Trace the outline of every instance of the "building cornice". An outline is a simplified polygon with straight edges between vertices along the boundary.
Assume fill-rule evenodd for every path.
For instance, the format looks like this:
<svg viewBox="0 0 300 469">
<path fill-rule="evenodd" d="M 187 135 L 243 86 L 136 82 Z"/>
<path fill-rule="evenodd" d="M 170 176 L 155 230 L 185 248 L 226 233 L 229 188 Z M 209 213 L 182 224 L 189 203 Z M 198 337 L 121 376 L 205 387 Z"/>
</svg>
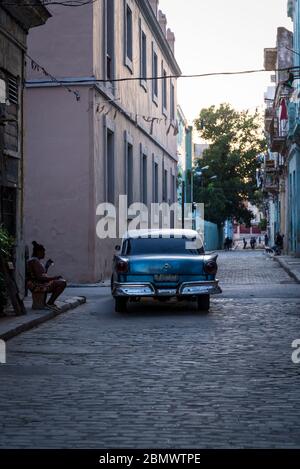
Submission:
<svg viewBox="0 0 300 469">
<path fill-rule="evenodd" d="M 157 19 L 151 6 L 148 0 L 135 0 L 138 6 L 149 26 L 155 37 L 172 70 L 175 75 L 180 76 L 182 73 L 180 68 L 176 60 L 173 52 L 170 47 Z"/>
<path fill-rule="evenodd" d="M 187 120 L 180 105 L 178 103 L 177 107 L 177 111 L 179 116 L 181 120 L 184 124 L 186 127 L 188 124 Z"/>
<path fill-rule="evenodd" d="M 8 3 L 1 7 L 12 17 L 17 21 L 24 30 L 27 31 L 31 28 L 45 24 L 48 19 L 52 16 L 48 9 L 44 6 L 37 0 L 35 5 L 29 0 L 22 0 L 17 6 L 17 0 L 11 5 Z"/>
</svg>

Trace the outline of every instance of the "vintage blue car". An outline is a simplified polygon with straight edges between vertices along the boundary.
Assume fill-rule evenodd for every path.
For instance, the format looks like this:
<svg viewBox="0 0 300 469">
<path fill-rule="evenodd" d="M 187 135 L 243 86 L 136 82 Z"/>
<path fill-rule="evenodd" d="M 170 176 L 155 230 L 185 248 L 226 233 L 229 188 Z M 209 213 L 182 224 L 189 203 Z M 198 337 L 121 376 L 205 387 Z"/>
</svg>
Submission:
<svg viewBox="0 0 300 469">
<path fill-rule="evenodd" d="M 217 268 L 217 254 L 205 255 L 202 241 L 200 235 L 194 230 L 163 229 L 159 230 L 143 230 L 131 231 L 123 237 L 121 246 L 116 246 L 116 253 L 113 260 L 113 272 L 111 280 L 111 289 L 115 302 L 115 312 L 127 312 L 128 301 L 138 301 L 144 297 L 150 297 L 163 302 L 172 298 L 196 300 L 199 310 L 209 310 L 210 302 L 210 295 L 221 293 L 221 289 L 216 278 Z"/>
</svg>

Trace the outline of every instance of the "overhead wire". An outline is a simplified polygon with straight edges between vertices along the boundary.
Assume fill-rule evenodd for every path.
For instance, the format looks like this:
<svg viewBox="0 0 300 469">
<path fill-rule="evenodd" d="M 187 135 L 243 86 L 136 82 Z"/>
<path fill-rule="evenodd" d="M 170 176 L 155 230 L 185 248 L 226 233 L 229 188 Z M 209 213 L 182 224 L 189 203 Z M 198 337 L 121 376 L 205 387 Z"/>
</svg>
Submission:
<svg viewBox="0 0 300 469">
<path fill-rule="evenodd" d="M 64 0 L 60 1 L 56 0 L 40 0 L 35 2 L 31 1 L 22 3 L 21 1 L 19 2 L 11 0 L 11 1 L 7 0 L 3 0 L 3 1 L 0 0 L 0 6 L 21 6 L 25 7 L 30 6 L 48 6 L 57 5 L 67 7 L 80 7 L 86 5 L 95 3 L 95 2 L 99 0 Z"/>
<path fill-rule="evenodd" d="M 104 79 L 92 78 L 92 82 L 109 83 L 114 83 L 130 81 L 149 81 L 169 79 L 192 78 L 200 78 L 218 76 L 229 76 L 249 74 L 260 73 L 264 72 L 269 74 L 271 71 L 263 69 L 255 69 L 253 70 L 247 70 L 227 72 L 214 72 L 198 74 L 189 74 L 173 75 L 151 76 L 146 77 L 140 76 L 131 77 L 111 78 Z M 294 66 L 296 67 L 291 67 L 274 69 L 273 72 L 277 72 L 284 71 L 289 72 L 295 70 L 300 72 L 300 66 Z M 78 79 L 72 79 L 72 83 L 80 84 L 91 80 L 84 78 Z"/>
</svg>

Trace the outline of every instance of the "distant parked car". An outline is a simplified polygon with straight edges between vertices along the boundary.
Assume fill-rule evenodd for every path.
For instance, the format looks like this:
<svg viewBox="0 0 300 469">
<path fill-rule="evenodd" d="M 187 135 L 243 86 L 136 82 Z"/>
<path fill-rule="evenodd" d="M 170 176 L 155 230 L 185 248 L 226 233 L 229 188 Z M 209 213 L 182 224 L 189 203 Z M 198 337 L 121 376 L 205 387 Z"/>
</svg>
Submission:
<svg viewBox="0 0 300 469">
<path fill-rule="evenodd" d="M 165 301 L 175 297 L 179 300 L 188 299 L 197 301 L 198 310 L 209 310 L 210 304 L 210 295 L 221 293 L 221 289 L 216 278 L 217 268 L 217 255 L 205 255 L 203 245 L 199 234 L 193 230 L 138 230 L 126 234 L 123 238 L 121 246 L 116 246 L 117 251 L 113 260 L 113 272 L 111 280 L 111 289 L 115 302 L 115 311 L 120 312 L 126 312 L 128 301 L 136 301 L 144 297 L 150 297 L 161 301 Z"/>
</svg>

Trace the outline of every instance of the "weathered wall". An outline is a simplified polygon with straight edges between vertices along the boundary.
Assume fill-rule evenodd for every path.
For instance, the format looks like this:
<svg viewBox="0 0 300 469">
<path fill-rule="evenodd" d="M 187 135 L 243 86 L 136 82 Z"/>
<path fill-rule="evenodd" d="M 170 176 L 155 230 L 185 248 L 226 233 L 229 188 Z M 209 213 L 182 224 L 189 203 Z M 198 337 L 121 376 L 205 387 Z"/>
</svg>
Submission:
<svg viewBox="0 0 300 469">
<path fill-rule="evenodd" d="M 118 84 L 113 97 L 108 91 L 112 88 L 103 84 L 78 86 L 81 98 L 78 104 L 72 95 L 58 87 L 40 85 L 27 90 L 28 108 L 28 132 L 27 139 L 28 165 L 25 172 L 31 187 L 26 195 L 26 243 L 35 239 L 47 245 L 48 254 L 56 260 L 56 269 L 72 281 L 96 281 L 110 276 L 113 251 L 116 240 L 99 240 L 96 235 L 96 208 L 99 203 L 106 201 L 106 127 L 108 123 L 114 129 L 115 152 L 114 190 L 116 204 L 119 194 L 125 194 L 125 131 L 130 137 L 133 145 L 134 175 L 134 201 L 141 201 L 141 145 L 147 156 L 147 203 L 153 202 L 153 184 L 152 163 L 154 159 L 158 166 L 159 201 L 162 200 L 163 169 L 168 170 L 168 201 L 173 199 L 171 192 L 171 174 L 176 178 L 176 136 L 174 132 L 174 121 L 170 127 L 170 86 L 168 82 L 168 105 L 166 120 L 162 112 L 162 89 L 159 81 L 159 98 L 157 106 L 152 100 L 152 83 L 148 84 L 147 90 L 143 89 L 138 80 Z M 56 77 L 95 77 L 99 79 L 104 77 L 105 46 L 104 41 L 104 0 L 79 8 L 66 9 L 50 7 L 53 16 L 42 30 L 31 33 L 29 39 L 30 55 Z M 115 0 L 115 77 L 139 76 L 139 18 L 147 37 L 147 75 L 152 75 L 152 44 L 155 40 L 135 1 L 129 0 L 133 13 L 133 67 L 132 74 L 124 64 L 123 48 L 124 42 L 124 28 L 123 1 Z M 171 73 L 170 65 L 157 46 L 159 68 L 157 75 L 161 75 L 161 62 L 163 59 L 167 74 Z M 151 123 L 145 121 L 142 116 L 151 116 L 163 119 L 159 124 L 155 122 L 151 133 Z M 46 79 L 43 75 L 29 69 L 29 80 Z M 38 191 L 42 203 L 38 204 L 34 196 Z M 174 109 L 176 113 L 176 84 L 174 80 L 175 94 Z M 117 109 L 108 99 L 116 99 Z"/>
<path fill-rule="evenodd" d="M 204 223 L 204 243 L 205 251 L 211 251 L 215 250 L 222 249 L 223 243 L 223 239 L 221 231 L 217 225 L 213 223 L 206 221 Z"/>
<path fill-rule="evenodd" d="M 139 22 L 141 22 L 141 26 L 147 37 L 147 76 L 152 76 L 152 43 L 158 56 L 158 75 L 162 76 L 162 61 L 167 75 L 174 75 L 174 71 L 160 47 L 148 24 L 142 15 L 137 2 L 134 0 L 128 0 L 128 3 L 133 13 L 133 57 L 131 70 L 125 65 L 124 58 L 124 2 L 120 0 L 115 0 L 115 78 L 131 78 L 140 76 L 140 55 L 139 32 Z M 152 99 L 152 91 L 153 81 L 148 81 L 146 90 L 142 87 L 139 80 L 120 82 L 115 84 L 115 97 L 125 110 L 134 115 L 140 114 L 139 124 L 149 133 L 151 128 L 151 124 L 143 120 L 142 116 L 151 116 L 164 119 L 165 116 L 162 111 L 162 80 L 158 80 L 158 102 L 156 105 Z M 166 122 L 154 123 L 152 136 L 163 146 L 167 149 L 170 154 L 177 160 L 177 139 L 174 133 L 174 127 L 170 127 L 168 135 L 167 133 L 170 123 L 170 84 L 172 80 L 174 86 L 175 98 L 174 107 L 176 120 L 177 99 L 177 85 L 175 79 L 167 79 L 167 109 Z M 94 74 L 96 78 L 103 78 L 104 74 L 103 71 L 104 23 L 104 2 L 95 2 L 94 7 Z"/>
<path fill-rule="evenodd" d="M 288 235 L 288 244 L 289 252 L 296 255 L 300 257 L 300 205 L 299 201 L 300 197 L 300 153 L 298 149 L 294 148 L 290 156 L 288 170 L 288 192 L 289 200 L 288 223 L 289 228 Z"/>
<path fill-rule="evenodd" d="M 285 28 L 279 27 L 277 30 L 277 68 L 282 69 L 290 67 L 292 68 L 294 64 L 293 61 L 293 54 L 290 49 L 293 49 L 293 33 Z M 277 73 L 277 83 L 286 80 L 288 75 L 286 71 L 282 71 Z"/>
<path fill-rule="evenodd" d="M 17 122 L 8 123 L 4 126 L 0 126 L 0 185 L 9 186 L 16 191 L 16 225 L 15 241 L 16 268 L 15 275 L 21 294 L 24 290 L 25 276 L 24 253 L 23 230 L 23 181 L 22 176 L 23 154 L 23 139 L 22 118 L 23 106 L 22 99 L 23 94 L 22 89 L 19 85 L 19 105 L 12 104 L 6 108 L 6 116 L 10 118 L 17 119 Z M 16 78 L 18 77 L 20 84 L 23 79 L 23 49 L 26 43 L 26 33 L 17 22 L 0 7 L 0 69 L 0 78 L 7 82 L 8 77 L 7 72 Z M 1 199 L 0 202 L 0 223 L 2 222 L 1 217 Z"/>
<path fill-rule="evenodd" d="M 90 77 L 93 73 L 93 5 L 89 4 L 76 8 L 70 8 L 59 6 L 49 6 L 48 8 L 52 16 L 43 27 L 31 30 L 28 39 L 28 49 L 31 57 L 45 68 L 53 75 L 57 77 Z M 43 74 L 32 70 L 29 63 L 27 70 L 27 79 L 45 78 Z"/>
<path fill-rule="evenodd" d="M 88 90 L 81 90 L 81 102 L 76 102 L 73 97 L 62 88 L 43 89 L 27 89 L 25 102 L 26 114 L 26 134 L 25 141 L 26 145 L 25 184 L 25 240 L 31 251 L 31 242 L 34 240 L 45 245 L 49 257 L 53 258 L 55 265 L 55 271 L 60 273 L 68 279 L 83 281 L 92 280 L 93 276 L 93 267 L 90 263 L 90 258 L 93 254 L 90 249 L 89 230 L 89 221 L 91 199 L 89 193 L 90 176 L 89 171 L 90 159 L 88 115 L 86 111 L 88 104 Z"/>
</svg>

